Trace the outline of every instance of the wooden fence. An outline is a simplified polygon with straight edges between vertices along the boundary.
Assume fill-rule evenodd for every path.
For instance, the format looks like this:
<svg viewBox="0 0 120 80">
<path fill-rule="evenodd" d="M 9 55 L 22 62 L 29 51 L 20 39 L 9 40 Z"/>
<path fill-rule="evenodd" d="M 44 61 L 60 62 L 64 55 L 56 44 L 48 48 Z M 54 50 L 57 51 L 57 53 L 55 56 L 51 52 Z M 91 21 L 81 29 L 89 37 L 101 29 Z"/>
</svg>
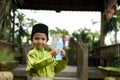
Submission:
<svg viewBox="0 0 120 80">
<path fill-rule="evenodd" d="M 77 45 L 77 72 L 78 80 L 88 80 L 88 67 L 92 67 L 105 66 L 120 66 L 120 44 L 110 45 L 109 46 L 95 47 L 92 48 L 93 50 L 92 54 L 90 53 L 90 49 L 92 49 L 88 47 L 82 43 L 80 42 L 78 42 Z"/>
</svg>

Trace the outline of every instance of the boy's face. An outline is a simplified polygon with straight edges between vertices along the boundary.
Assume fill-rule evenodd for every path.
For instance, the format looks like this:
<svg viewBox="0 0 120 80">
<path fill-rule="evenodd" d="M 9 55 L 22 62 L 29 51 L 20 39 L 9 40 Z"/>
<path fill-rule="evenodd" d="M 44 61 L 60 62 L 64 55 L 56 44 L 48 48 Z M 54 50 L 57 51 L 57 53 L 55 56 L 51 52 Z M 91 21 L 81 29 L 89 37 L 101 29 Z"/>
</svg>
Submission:
<svg viewBox="0 0 120 80">
<path fill-rule="evenodd" d="M 32 39 L 31 40 L 34 46 L 37 48 L 41 49 L 45 47 L 47 43 L 48 40 L 47 39 L 46 35 L 43 33 L 35 33 Z"/>
</svg>

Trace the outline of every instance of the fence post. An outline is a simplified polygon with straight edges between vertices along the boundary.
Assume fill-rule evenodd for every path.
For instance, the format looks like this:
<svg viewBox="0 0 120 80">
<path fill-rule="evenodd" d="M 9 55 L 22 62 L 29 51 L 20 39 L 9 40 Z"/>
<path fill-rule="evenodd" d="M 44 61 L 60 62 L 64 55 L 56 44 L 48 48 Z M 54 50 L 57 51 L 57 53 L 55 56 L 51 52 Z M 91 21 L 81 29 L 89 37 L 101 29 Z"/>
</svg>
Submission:
<svg viewBox="0 0 120 80">
<path fill-rule="evenodd" d="M 79 80 L 88 80 L 88 50 L 87 46 L 80 41 L 81 42 L 77 42 L 77 75 Z"/>
</svg>

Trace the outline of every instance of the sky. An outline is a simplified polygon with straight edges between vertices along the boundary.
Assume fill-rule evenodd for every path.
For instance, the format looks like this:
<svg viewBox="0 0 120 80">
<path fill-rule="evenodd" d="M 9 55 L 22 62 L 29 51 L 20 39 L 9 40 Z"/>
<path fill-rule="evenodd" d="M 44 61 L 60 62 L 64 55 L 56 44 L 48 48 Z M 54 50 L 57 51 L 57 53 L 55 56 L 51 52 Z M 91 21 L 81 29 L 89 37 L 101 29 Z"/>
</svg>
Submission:
<svg viewBox="0 0 120 80">
<path fill-rule="evenodd" d="M 77 30 L 81 28 L 85 28 L 86 27 L 87 29 L 91 29 L 91 31 L 98 31 L 99 33 L 100 29 L 101 13 L 99 12 L 89 12 L 73 11 L 62 11 L 58 13 L 59 12 L 53 11 L 41 10 L 37 11 L 33 10 L 35 11 L 31 10 L 21 10 L 21 12 L 25 14 L 27 18 L 35 19 L 38 23 L 41 22 L 39 23 L 43 23 L 49 26 L 49 29 L 55 29 L 57 27 L 61 29 L 67 29 L 65 30 L 69 31 L 70 34 Z M 93 25 L 92 21 L 93 23 L 93 21 L 97 21 L 97 23 Z"/>
<path fill-rule="evenodd" d="M 99 12 L 92 12 L 88 11 L 90 12 L 85 11 L 87 12 L 79 11 L 63 11 L 59 12 L 59 13 L 55 11 L 41 10 L 38 11 L 37 9 L 37 11 L 33 10 L 20 10 L 20 12 L 21 12 L 27 17 L 25 18 L 30 18 L 35 20 L 39 23 L 43 23 L 49 26 L 49 30 L 51 29 L 55 29 L 57 27 L 61 29 L 65 29 L 65 30 L 69 31 L 70 36 L 74 31 L 76 31 L 81 28 L 83 29 L 85 28 L 89 29 L 93 32 L 98 31 L 96 32 L 100 33 L 100 29 L 101 13 Z M 51 37 L 48 43 L 49 45 L 51 42 Z M 94 21 L 98 22 L 95 24 L 93 24 Z"/>
<path fill-rule="evenodd" d="M 20 9 L 19 11 L 23 13 L 26 17 L 27 18 L 33 19 L 37 21 L 39 23 L 43 23 L 49 26 L 49 29 L 55 29 L 57 27 L 61 29 L 65 29 L 65 30 L 69 31 L 70 35 L 71 34 L 75 31 L 76 31 L 81 28 L 83 29 L 85 28 L 89 29 L 93 32 L 98 31 L 96 32 L 100 33 L 101 19 L 101 12 L 85 11 L 63 11 L 59 12 L 46 10 L 30 10 Z M 110 33 L 106 36 L 105 40 L 105 44 L 106 42 L 109 46 L 111 43 L 111 41 L 114 41 L 114 33 Z M 120 38 L 120 32 L 118 32 L 118 42 L 120 42 L 119 36 Z M 93 24 L 94 21 L 98 22 L 95 24 Z M 119 5 L 118 10 L 120 7 Z"/>
</svg>

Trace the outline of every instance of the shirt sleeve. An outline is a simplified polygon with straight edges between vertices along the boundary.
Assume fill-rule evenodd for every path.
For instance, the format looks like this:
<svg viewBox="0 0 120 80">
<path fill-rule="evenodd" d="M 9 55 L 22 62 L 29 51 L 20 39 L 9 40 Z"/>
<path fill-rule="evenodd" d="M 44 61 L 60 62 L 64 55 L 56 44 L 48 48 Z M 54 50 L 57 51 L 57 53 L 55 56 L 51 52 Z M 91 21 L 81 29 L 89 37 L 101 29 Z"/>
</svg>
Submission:
<svg viewBox="0 0 120 80">
<path fill-rule="evenodd" d="M 28 62 L 27 71 L 30 71 L 30 69 L 33 69 L 37 70 L 41 68 L 43 68 L 49 65 L 54 62 L 54 61 L 53 57 L 49 55 L 50 56 L 46 56 L 39 59 L 37 58 L 37 54 L 36 56 L 33 52 L 29 52 L 28 57 Z"/>
<path fill-rule="evenodd" d="M 67 62 L 68 62 L 67 58 L 63 58 L 62 60 L 58 61 L 55 62 L 55 70 L 54 68 L 55 72 L 55 73 L 59 73 L 61 71 L 67 66 Z"/>
</svg>

